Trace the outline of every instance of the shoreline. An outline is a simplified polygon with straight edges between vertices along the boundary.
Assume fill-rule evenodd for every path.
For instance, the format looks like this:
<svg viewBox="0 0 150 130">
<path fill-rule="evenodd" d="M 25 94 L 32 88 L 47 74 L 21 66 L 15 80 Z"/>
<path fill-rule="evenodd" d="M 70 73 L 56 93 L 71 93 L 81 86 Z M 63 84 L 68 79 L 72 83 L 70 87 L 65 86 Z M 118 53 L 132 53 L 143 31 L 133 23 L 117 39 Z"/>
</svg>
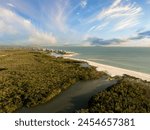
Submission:
<svg viewBox="0 0 150 130">
<path fill-rule="evenodd" d="M 78 53 L 68 52 L 65 54 L 53 53 L 50 54 L 51 56 L 58 57 L 68 58 L 78 55 Z"/>
<path fill-rule="evenodd" d="M 62 55 L 62 56 L 67 58 L 68 57 L 72 57 L 78 55 L 78 53 L 70 52 L 67 54 Z"/>
<path fill-rule="evenodd" d="M 69 57 L 64 57 L 65 59 L 69 59 L 81 61 L 87 62 L 89 65 L 96 67 L 96 70 L 99 71 L 103 71 L 107 73 L 108 74 L 113 77 L 116 76 L 123 76 L 124 74 L 128 74 L 127 75 L 142 79 L 143 80 L 145 80 L 150 81 L 150 74 L 148 74 L 144 73 L 131 70 L 121 68 L 108 65 L 102 64 L 87 60 L 82 59 L 78 59 Z"/>
</svg>

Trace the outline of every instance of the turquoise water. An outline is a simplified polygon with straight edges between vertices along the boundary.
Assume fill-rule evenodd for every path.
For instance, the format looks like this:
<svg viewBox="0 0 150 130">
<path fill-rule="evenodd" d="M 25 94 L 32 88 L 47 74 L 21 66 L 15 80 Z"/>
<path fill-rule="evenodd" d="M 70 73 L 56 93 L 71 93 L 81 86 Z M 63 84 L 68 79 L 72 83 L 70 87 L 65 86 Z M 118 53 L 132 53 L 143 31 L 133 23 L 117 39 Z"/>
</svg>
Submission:
<svg viewBox="0 0 150 130">
<path fill-rule="evenodd" d="M 133 70 L 150 74 L 150 48 L 143 48 L 125 47 L 71 47 L 65 46 L 67 47 L 48 47 L 51 49 L 58 49 L 75 52 L 79 54 L 80 55 L 75 56 L 75 58 L 79 58 L 93 61 L 95 62 L 104 64 L 118 67 L 128 69 Z"/>
</svg>

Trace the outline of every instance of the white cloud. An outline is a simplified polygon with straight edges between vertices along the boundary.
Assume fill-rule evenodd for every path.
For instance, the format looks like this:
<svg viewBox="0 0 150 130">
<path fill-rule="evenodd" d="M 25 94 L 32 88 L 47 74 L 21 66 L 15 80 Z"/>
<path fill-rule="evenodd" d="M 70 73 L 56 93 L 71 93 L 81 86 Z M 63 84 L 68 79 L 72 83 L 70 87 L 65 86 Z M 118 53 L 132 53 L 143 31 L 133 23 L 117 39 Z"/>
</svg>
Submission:
<svg viewBox="0 0 150 130">
<path fill-rule="evenodd" d="M 80 4 L 75 5 L 74 8 L 71 4 L 71 1 L 69 0 L 57 0 L 56 2 L 55 0 L 53 7 L 52 7 L 49 9 L 46 8 L 46 13 L 49 12 L 48 17 L 48 22 L 49 20 L 51 24 L 48 23 L 49 28 L 51 28 L 56 31 L 59 33 L 57 34 L 61 33 L 61 34 L 60 38 L 61 37 L 65 35 L 68 37 L 68 34 L 69 36 L 71 32 L 72 34 L 76 31 L 73 29 L 73 25 L 69 24 L 68 23 L 69 20 L 72 20 L 73 22 L 74 18 L 73 19 L 72 14 L 79 6 L 80 8 Z M 77 15 L 81 14 L 78 11 Z"/>
<path fill-rule="evenodd" d="M 92 26 L 88 31 L 88 33 L 94 30 L 95 30 L 96 26 Z"/>
<path fill-rule="evenodd" d="M 136 17 L 140 15 L 142 10 L 143 9 L 134 3 L 128 3 L 130 2 L 126 3 L 123 3 L 126 1 L 119 0 L 115 0 L 115 2 L 109 7 L 105 9 L 97 15 L 97 19 L 108 18 L 116 18 L 123 17 L 121 18 L 126 17 L 132 17 L 130 16 Z"/>
<path fill-rule="evenodd" d="M 118 4 L 119 4 L 123 1 L 121 0 L 114 0 L 114 1 L 110 8 L 112 8 L 118 6 Z"/>
<path fill-rule="evenodd" d="M 11 7 L 15 7 L 13 4 L 9 3 L 6 4 Z"/>
<path fill-rule="evenodd" d="M 64 0 L 66 1 L 62 0 L 58 0 L 60 1 L 57 1 L 53 7 L 54 8 L 49 9 L 51 10 L 48 9 L 50 13 L 49 16 L 52 23 L 55 28 L 64 33 L 68 31 L 67 20 L 68 20 L 68 16 L 69 12 L 68 13 L 69 4 L 69 0 Z"/>
<path fill-rule="evenodd" d="M 128 40 L 125 42 L 123 42 L 117 45 L 118 46 L 131 47 L 150 47 L 150 39 L 148 38 L 143 38 L 145 39 L 133 40 Z"/>
<path fill-rule="evenodd" d="M 110 22 L 105 22 L 107 23 L 103 23 L 99 25 L 95 25 L 93 26 L 87 31 L 88 33 L 94 31 L 99 31 L 104 29 L 109 23 Z"/>
<path fill-rule="evenodd" d="M 133 18 L 129 18 L 131 19 L 126 19 L 122 20 L 116 24 L 114 31 L 115 29 L 115 31 L 122 30 L 126 28 L 129 28 L 134 26 L 138 24 L 140 22 Z"/>
<path fill-rule="evenodd" d="M 103 22 L 105 23 L 101 24 L 94 29 L 97 30 L 99 30 L 97 31 L 101 30 L 106 27 L 109 23 L 110 22 Z"/>
<path fill-rule="evenodd" d="M 54 1 L 48 0 L 42 0 L 37 3 L 36 3 L 39 7 L 34 6 L 25 0 L 18 0 L 16 3 L 16 0 L 12 0 L 11 3 L 16 6 L 17 11 L 22 12 L 27 16 L 29 16 L 36 21 L 41 22 L 39 23 L 44 23 L 45 28 L 47 28 L 47 30 L 51 30 L 63 32 L 65 33 L 68 29 L 67 23 L 70 6 L 70 0 L 52 0 Z"/>
<path fill-rule="evenodd" d="M 104 20 L 104 22 L 108 22 L 111 23 L 113 19 L 115 22 L 116 20 L 115 29 L 113 30 L 120 30 L 132 27 L 138 24 L 139 20 L 140 15 L 141 17 L 142 12 L 142 8 L 135 3 L 131 3 L 131 1 L 115 0 L 114 1 L 108 8 L 105 8 L 101 11 L 100 12 L 96 17 L 95 20 Z"/>
<path fill-rule="evenodd" d="M 28 42 L 34 44 L 49 44 L 56 43 L 56 39 L 52 34 L 48 34 L 40 31 L 35 27 L 34 26 L 29 20 L 25 19 L 22 17 L 17 15 L 13 12 L 9 10 L 4 8 L 0 8 L 0 38 L 0 42 L 4 42 L 2 41 L 1 41 L 4 36 L 6 38 L 4 39 L 10 38 L 10 37 L 14 39 L 14 42 L 18 41 L 21 42 Z"/>
<path fill-rule="evenodd" d="M 30 36 L 32 37 L 29 37 L 29 43 L 40 44 L 54 43 L 56 43 L 56 38 L 50 33 L 51 34 L 46 33 L 42 33 L 38 31 L 35 31 L 37 32 L 33 32 L 35 33 Z"/>
<path fill-rule="evenodd" d="M 80 1 L 80 5 L 83 9 L 84 8 L 87 6 L 87 0 L 82 0 Z"/>
</svg>

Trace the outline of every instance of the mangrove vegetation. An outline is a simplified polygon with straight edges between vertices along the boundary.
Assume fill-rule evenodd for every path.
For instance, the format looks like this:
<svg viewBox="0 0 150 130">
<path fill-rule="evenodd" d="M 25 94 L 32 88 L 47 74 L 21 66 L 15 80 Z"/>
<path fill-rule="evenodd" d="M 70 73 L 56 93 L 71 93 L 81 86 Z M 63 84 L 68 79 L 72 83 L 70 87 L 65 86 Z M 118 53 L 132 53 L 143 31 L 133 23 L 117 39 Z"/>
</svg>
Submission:
<svg viewBox="0 0 150 130">
<path fill-rule="evenodd" d="M 22 107 L 32 107 L 39 104 L 47 102 L 66 89 L 77 82 L 81 80 L 87 80 L 96 79 L 103 75 L 105 73 L 101 72 L 97 72 L 95 68 L 95 67 L 83 67 L 79 64 L 83 63 L 80 61 L 78 61 L 60 58 L 56 58 L 45 54 L 45 53 L 37 51 L 35 51 L 31 49 L 11 49 L 7 50 L 0 50 L 0 112 L 13 112 Z"/>
<path fill-rule="evenodd" d="M 140 79 L 135 78 L 127 75 L 123 75 L 125 76 L 119 78 L 117 84 L 114 85 L 101 92 L 100 92 L 91 98 L 88 105 L 88 108 L 84 109 L 81 109 L 79 112 L 101 113 L 149 113 L 150 111 L 150 82 L 144 81 Z"/>
</svg>

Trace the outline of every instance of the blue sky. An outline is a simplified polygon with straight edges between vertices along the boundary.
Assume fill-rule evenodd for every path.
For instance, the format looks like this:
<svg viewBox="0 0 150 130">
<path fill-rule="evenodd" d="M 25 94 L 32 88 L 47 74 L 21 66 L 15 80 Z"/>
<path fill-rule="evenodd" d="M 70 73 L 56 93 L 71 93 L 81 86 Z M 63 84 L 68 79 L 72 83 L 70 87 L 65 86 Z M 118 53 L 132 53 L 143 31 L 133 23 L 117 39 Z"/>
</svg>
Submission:
<svg viewBox="0 0 150 130">
<path fill-rule="evenodd" d="M 87 46 L 96 45 L 119 46 L 146 46 L 150 47 L 150 16 L 149 18 L 150 10 L 150 0 L 0 0 L 0 44 L 7 45 L 5 44 L 18 45 L 30 45 L 34 44 L 39 45 L 78 45 Z"/>
</svg>

